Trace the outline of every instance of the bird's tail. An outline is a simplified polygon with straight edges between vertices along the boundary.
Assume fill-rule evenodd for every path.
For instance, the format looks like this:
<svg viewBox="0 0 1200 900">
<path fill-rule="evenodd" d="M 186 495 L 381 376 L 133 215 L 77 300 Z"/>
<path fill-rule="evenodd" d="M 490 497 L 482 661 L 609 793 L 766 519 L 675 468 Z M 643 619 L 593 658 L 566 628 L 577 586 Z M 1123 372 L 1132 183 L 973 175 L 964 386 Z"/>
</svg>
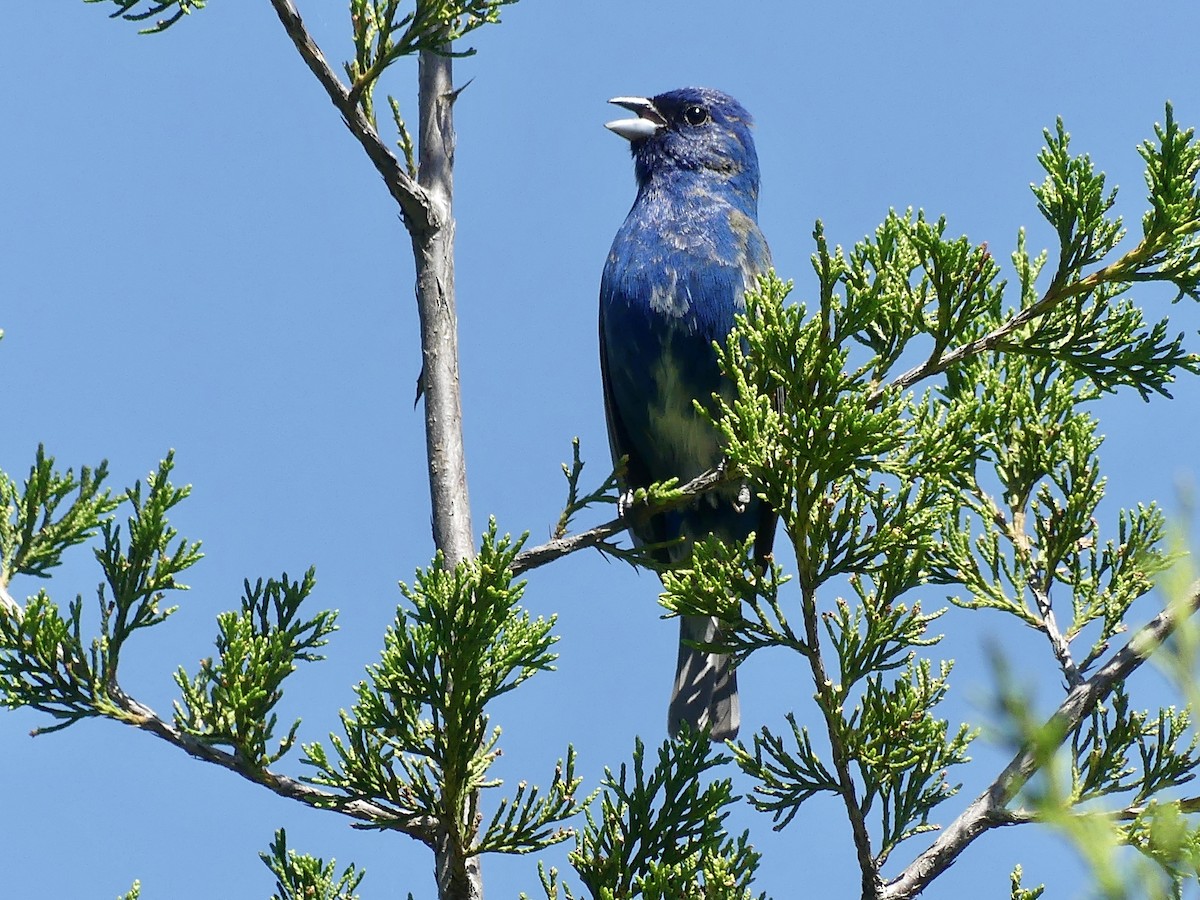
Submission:
<svg viewBox="0 0 1200 900">
<path fill-rule="evenodd" d="M 721 741 L 735 737 L 740 723 L 740 709 L 735 672 L 731 655 L 706 652 L 686 645 L 685 641 L 709 644 L 718 642 L 720 635 L 718 620 L 710 617 L 685 616 L 680 619 L 680 643 L 675 684 L 669 708 L 668 723 L 670 734 L 677 735 L 682 724 L 686 723 L 694 730 L 710 729 L 711 740 Z"/>
</svg>

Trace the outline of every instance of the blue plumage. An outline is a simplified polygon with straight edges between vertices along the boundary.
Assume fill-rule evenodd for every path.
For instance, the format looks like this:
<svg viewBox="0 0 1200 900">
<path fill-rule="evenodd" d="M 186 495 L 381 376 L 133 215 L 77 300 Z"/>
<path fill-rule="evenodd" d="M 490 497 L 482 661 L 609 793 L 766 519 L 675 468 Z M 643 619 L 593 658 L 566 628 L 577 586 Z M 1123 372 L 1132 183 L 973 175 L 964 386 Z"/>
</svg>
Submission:
<svg viewBox="0 0 1200 900">
<path fill-rule="evenodd" d="M 617 98 L 612 101 L 638 115 L 606 126 L 630 141 L 639 193 L 615 238 L 603 272 L 600 294 L 600 352 L 608 433 L 614 461 L 628 455 L 624 490 L 675 477 L 684 482 L 719 464 L 722 456 L 718 433 L 695 412 L 694 399 L 711 407 L 713 393 L 729 394 L 731 387 L 718 370 L 713 341 L 723 342 L 744 305 L 744 290 L 770 267 L 770 252 L 757 224 L 759 173 L 749 114 L 732 97 L 711 89 L 687 88 L 648 98 Z M 673 734 L 684 721 L 694 728 L 709 728 L 715 741 L 735 735 L 740 719 L 735 675 L 728 657 L 681 645 L 668 725 Z M 638 543 L 655 543 L 685 537 L 684 543 L 658 555 L 666 565 L 687 557 L 689 542 L 713 533 L 727 540 L 743 540 L 753 531 L 770 534 L 769 513 L 754 501 L 744 508 L 735 503 L 737 489 L 707 494 L 688 507 L 659 515 L 633 534 Z M 681 622 L 681 639 L 710 644 L 719 637 L 715 619 L 685 617 Z"/>
</svg>

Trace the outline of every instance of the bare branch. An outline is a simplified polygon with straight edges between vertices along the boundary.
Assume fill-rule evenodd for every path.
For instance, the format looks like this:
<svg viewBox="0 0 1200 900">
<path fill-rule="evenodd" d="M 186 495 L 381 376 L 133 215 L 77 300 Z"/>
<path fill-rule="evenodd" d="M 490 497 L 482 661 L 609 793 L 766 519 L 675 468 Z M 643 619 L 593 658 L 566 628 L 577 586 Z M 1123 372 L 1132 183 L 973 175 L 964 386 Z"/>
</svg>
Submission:
<svg viewBox="0 0 1200 900">
<path fill-rule="evenodd" d="M 435 542 L 451 566 L 473 554 L 474 540 L 469 508 L 461 423 L 453 258 L 454 226 L 452 216 L 454 138 L 452 108 L 456 94 L 452 82 L 451 46 L 444 45 L 438 54 L 424 49 L 419 55 L 419 168 L 416 182 L 384 142 L 357 102 L 357 93 L 346 87 L 333 71 L 309 33 L 291 0 L 270 1 L 296 48 L 370 158 L 401 209 L 415 257 L 423 359 L 420 389 L 425 398 L 427 448 Z"/>
<path fill-rule="evenodd" d="M 992 828 L 1028 820 L 1004 809 L 1038 769 L 1042 752 L 1033 744 L 1023 747 L 987 790 L 977 798 L 939 835 L 938 839 L 879 894 L 880 900 L 906 900 L 916 896 L 956 860 L 973 840 Z M 1165 610 L 1140 629 L 1119 652 L 1092 677 L 1073 688 L 1045 726 L 1047 732 L 1068 736 L 1116 685 L 1126 680 L 1176 629 L 1182 621 L 1200 609 L 1200 584 L 1196 584 L 1185 603 Z"/>
<path fill-rule="evenodd" d="M 425 189 L 412 179 L 367 118 L 347 88 L 339 79 L 306 29 L 300 16 L 291 0 L 270 0 L 287 33 L 305 62 L 324 88 L 350 130 L 362 146 L 380 174 L 389 192 L 401 208 L 406 227 L 415 238 L 443 227 L 443 216 Z"/>
<path fill-rule="evenodd" d="M 419 153 L 418 179 L 427 199 L 436 207 L 438 227 L 427 232 L 411 231 L 417 278 L 417 301 L 421 328 L 422 364 L 421 383 L 425 404 L 426 438 L 435 543 L 451 566 L 474 555 L 475 537 L 471 522 L 467 481 L 459 374 L 454 259 L 454 223 L 452 212 L 455 135 L 453 127 L 453 105 L 458 93 L 453 89 L 452 57 L 424 49 L 419 56 Z"/>
</svg>

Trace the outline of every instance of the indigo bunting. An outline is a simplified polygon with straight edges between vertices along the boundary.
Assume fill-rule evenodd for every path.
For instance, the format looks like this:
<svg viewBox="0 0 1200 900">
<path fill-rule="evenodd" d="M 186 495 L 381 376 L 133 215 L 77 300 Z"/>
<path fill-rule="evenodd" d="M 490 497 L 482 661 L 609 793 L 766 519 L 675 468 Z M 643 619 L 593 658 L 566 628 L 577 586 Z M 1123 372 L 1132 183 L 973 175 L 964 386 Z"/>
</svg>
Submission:
<svg viewBox="0 0 1200 900">
<path fill-rule="evenodd" d="M 694 400 L 714 411 L 713 394 L 732 397 L 732 384 L 720 373 L 713 341 L 724 343 L 744 303 L 744 291 L 771 266 L 768 246 L 757 224 L 759 169 L 748 112 L 732 97 L 712 89 L 686 88 L 648 98 L 620 97 L 609 101 L 637 115 L 605 126 L 631 143 L 638 196 L 612 244 L 603 272 L 600 291 L 599 340 L 606 418 L 613 463 L 627 456 L 621 493 L 676 476 L 682 483 L 718 465 L 723 460 L 719 434 L 695 409 Z M 692 647 L 687 642 L 711 644 L 721 641 L 718 619 L 682 616 L 681 640 L 667 726 L 674 736 L 683 722 L 719 741 L 736 735 L 741 716 L 732 658 Z M 688 559 L 692 542 L 713 534 L 727 541 L 743 541 L 755 530 L 759 554 L 770 552 L 775 516 L 755 498 L 739 504 L 737 485 L 697 496 L 690 504 L 656 515 L 632 529 L 635 545 L 676 542 L 654 552 L 656 561 L 667 567 Z"/>
</svg>

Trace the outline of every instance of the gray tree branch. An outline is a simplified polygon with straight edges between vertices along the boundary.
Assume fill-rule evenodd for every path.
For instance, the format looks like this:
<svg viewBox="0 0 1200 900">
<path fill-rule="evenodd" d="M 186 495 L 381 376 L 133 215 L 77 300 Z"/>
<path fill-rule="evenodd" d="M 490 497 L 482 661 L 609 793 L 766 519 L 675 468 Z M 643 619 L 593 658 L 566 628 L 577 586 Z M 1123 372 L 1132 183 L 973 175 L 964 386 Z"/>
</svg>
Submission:
<svg viewBox="0 0 1200 900">
<path fill-rule="evenodd" d="M 435 210 L 439 227 L 423 232 L 410 229 L 417 274 L 417 303 L 421 321 L 422 371 L 428 460 L 435 544 L 451 566 L 474 556 L 475 539 L 469 505 L 459 376 L 454 263 L 454 222 L 452 214 L 454 152 L 453 105 L 457 95 L 452 84 L 452 57 L 422 50 L 419 60 L 419 111 L 418 182 Z"/>
<path fill-rule="evenodd" d="M 420 389 L 424 396 L 427 456 L 434 542 L 449 567 L 474 556 L 475 539 L 469 507 L 459 377 L 454 267 L 453 170 L 455 139 L 453 124 L 454 85 L 449 41 L 440 48 L 444 53 L 423 51 L 419 54 L 418 97 L 419 114 L 418 175 L 414 183 L 357 104 L 360 91 L 350 91 L 333 73 L 290 0 L 270 0 L 297 49 L 375 165 L 400 208 L 411 239 L 416 271 L 416 297 L 420 321 L 422 357 Z M 480 900 L 483 894 L 478 856 L 471 856 L 446 820 L 438 824 L 433 842 L 439 897 L 457 900 Z"/>
<path fill-rule="evenodd" d="M 879 900 L 907 900 L 916 896 L 956 860 L 975 839 L 988 830 L 1018 821 L 1006 807 L 1039 768 L 1043 754 L 1037 746 L 1029 745 L 1022 748 L 984 793 L 974 800 L 939 836 L 936 841 L 878 894 Z M 1072 689 L 1044 727 L 1047 732 L 1069 735 L 1115 686 L 1126 679 L 1176 630 L 1180 623 L 1200 609 L 1200 583 L 1193 586 L 1186 602 L 1165 610 L 1144 626 L 1095 674 Z"/>
<path fill-rule="evenodd" d="M 306 29 L 300 16 L 291 0 L 269 0 L 300 55 L 326 91 L 343 118 L 347 127 L 360 143 L 380 174 L 389 192 L 401 208 L 407 229 L 414 236 L 439 229 L 443 225 L 435 205 L 424 189 L 412 180 L 350 94 L 350 90 L 339 79 Z"/>
<path fill-rule="evenodd" d="M 419 94 L 420 131 L 418 180 L 414 182 L 360 109 L 348 88 L 339 80 L 306 29 L 291 0 L 270 0 L 288 35 L 376 167 L 401 210 L 412 241 L 417 277 L 417 301 L 420 314 L 423 362 L 422 386 L 426 404 L 427 445 L 435 543 L 452 565 L 473 555 L 474 537 L 470 516 L 461 423 L 453 255 L 454 224 L 452 216 L 454 136 L 452 110 L 456 94 L 452 82 L 452 61 L 449 56 L 423 51 L 420 55 Z"/>
</svg>

